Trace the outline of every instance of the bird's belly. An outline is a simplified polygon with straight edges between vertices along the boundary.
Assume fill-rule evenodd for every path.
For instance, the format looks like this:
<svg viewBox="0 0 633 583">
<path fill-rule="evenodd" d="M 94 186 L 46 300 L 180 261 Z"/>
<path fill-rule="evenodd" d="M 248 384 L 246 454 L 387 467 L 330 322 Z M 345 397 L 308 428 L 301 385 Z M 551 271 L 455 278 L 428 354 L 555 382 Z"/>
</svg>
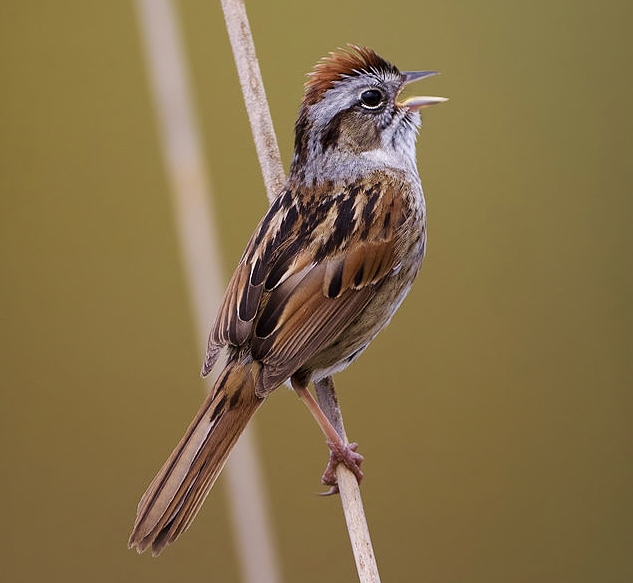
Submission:
<svg viewBox="0 0 633 583">
<path fill-rule="evenodd" d="M 369 303 L 362 311 L 338 337 L 334 342 L 312 358 L 304 367 L 312 371 L 312 379 L 316 381 L 331 375 L 344 369 L 359 356 L 368 346 L 373 339 L 389 322 L 408 293 L 419 270 L 423 256 L 423 246 L 419 253 L 414 253 L 412 259 L 396 273 L 386 280 Z"/>
</svg>

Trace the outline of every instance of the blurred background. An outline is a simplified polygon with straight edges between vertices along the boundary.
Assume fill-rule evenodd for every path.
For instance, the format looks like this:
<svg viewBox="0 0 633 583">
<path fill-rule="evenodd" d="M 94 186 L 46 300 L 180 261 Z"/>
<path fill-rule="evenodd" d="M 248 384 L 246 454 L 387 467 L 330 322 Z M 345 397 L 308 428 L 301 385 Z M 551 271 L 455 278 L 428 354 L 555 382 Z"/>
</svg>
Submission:
<svg viewBox="0 0 633 583">
<path fill-rule="evenodd" d="M 627 582 L 633 580 L 633 344 L 632 275 L 633 151 L 631 3 L 559 0 L 528 2 L 281 2 L 249 2 L 249 15 L 285 166 L 291 158 L 293 129 L 306 72 L 328 51 L 350 42 L 369 45 L 403 69 L 439 69 L 443 74 L 416 87 L 425 94 L 450 96 L 450 103 L 426 110 L 418 154 L 429 211 L 429 247 L 421 277 L 391 325 L 356 364 L 336 378 L 349 436 L 360 443 L 365 462 L 364 501 L 383 581 L 482 582 Z M 3 581 L 239 581 L 223 485 L 216 487 L 192 528 L 157 560 L 126 549 L 138 499 L 201 403 L 200 354 L 185 282 L 137 18 L 132 2 L 4 2 L 0 4 L 0 431 L 2 445 L 0 561 Z M 255 429 L 285 581 L 355 581 L 356 575 L 338 499 L 316 497 L 327 452 L 318 429 L 292 392 L 279 390 L 257 416 Z M 231 271 L 267 204 L 219 2 L 184 0 L 176 3 L 213 191 L 225 271 Z"/>
</svg>

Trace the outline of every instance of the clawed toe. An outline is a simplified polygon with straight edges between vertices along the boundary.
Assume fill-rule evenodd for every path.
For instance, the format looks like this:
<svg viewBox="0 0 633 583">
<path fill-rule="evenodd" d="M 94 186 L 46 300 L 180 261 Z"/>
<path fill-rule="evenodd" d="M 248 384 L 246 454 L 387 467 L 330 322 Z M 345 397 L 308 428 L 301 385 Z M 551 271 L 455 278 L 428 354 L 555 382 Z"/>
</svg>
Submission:
<svg viewBox="0 0 633 583">
<path fill-rule="evenodd" d="M 321 495 L 327 496 L 335 494 L 339 492 L 336 474 L 336 468 L 339 463 L 343 463 L 356 477 L 359 485 L 363 477 L 363 473 L 360 467 L 363 460 L 363 456 L 356 452 L 359 444 L 355 443 L 345 444 L 341 442 L 327 442 L 330 449 L 330 458 L 321 479 L 322 484 L 332 487 Z"/>
</svg>

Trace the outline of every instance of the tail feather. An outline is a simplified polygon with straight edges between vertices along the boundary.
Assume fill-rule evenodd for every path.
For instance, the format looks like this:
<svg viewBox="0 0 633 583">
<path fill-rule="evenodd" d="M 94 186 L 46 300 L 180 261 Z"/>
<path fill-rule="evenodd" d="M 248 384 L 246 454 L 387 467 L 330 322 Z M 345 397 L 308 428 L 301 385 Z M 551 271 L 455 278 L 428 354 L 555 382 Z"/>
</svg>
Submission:
<svg viewBox="0 0 633 583">
<path fill-rule="evenodd" d="M 149 486 L 139 502 L 136 520 L 129 542 L 129 548 L 136 547 L 139 553 L 151 547 L 152 555 L 157 555 L 187 529 L 195 517 L 225 464 L 229 454 L 250 419 L 264 400 L 255 395 L 255 384 L 250 366 L 229 365 L 218 380 L 177 446 Z"/>
</svg>

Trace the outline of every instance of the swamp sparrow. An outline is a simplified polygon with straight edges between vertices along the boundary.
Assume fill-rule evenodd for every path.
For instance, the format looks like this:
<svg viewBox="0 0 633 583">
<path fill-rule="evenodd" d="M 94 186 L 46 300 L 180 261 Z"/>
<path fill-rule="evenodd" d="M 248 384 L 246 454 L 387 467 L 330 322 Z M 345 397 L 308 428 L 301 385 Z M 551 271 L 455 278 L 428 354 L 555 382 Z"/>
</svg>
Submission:
<svg viewBox="0 0 633 583">
<path fill-rule="evenodd" d="M 353 47 L 330 55 L 317 64 L 308 81 L 295 130 L 294 156 L 287 182 L 254 232 L 230 282 L 211 332 L 201 374 L 205 377 L 221 358 L 223 370 L 186 433 L 141 499 L 129 545 L 141 552 L 150 547 L 156 556 L 190 525 L 218 476 L 241 432 L 268 395 L 288 379 L 324 430 L 332 453 L 323 482 L 335 485 L 334 467 L 342 461 L 361 479 L 360 456 L 353 445 L 345 445 L 320 410 L 307 388 L 310 381 L 319 381 L 348 366 L 390 320 L 409 290 L 423 260 L 426 238 L 425 203 L 416 164 L 415 142 L 420 122 L 419 109 L 446 100 L 438 97 L 413 97 L 398 102 L 399 93 L 407 83 L 435 74 L 429 71 L 402 72 L 368 48 Z"/>
</svg>

